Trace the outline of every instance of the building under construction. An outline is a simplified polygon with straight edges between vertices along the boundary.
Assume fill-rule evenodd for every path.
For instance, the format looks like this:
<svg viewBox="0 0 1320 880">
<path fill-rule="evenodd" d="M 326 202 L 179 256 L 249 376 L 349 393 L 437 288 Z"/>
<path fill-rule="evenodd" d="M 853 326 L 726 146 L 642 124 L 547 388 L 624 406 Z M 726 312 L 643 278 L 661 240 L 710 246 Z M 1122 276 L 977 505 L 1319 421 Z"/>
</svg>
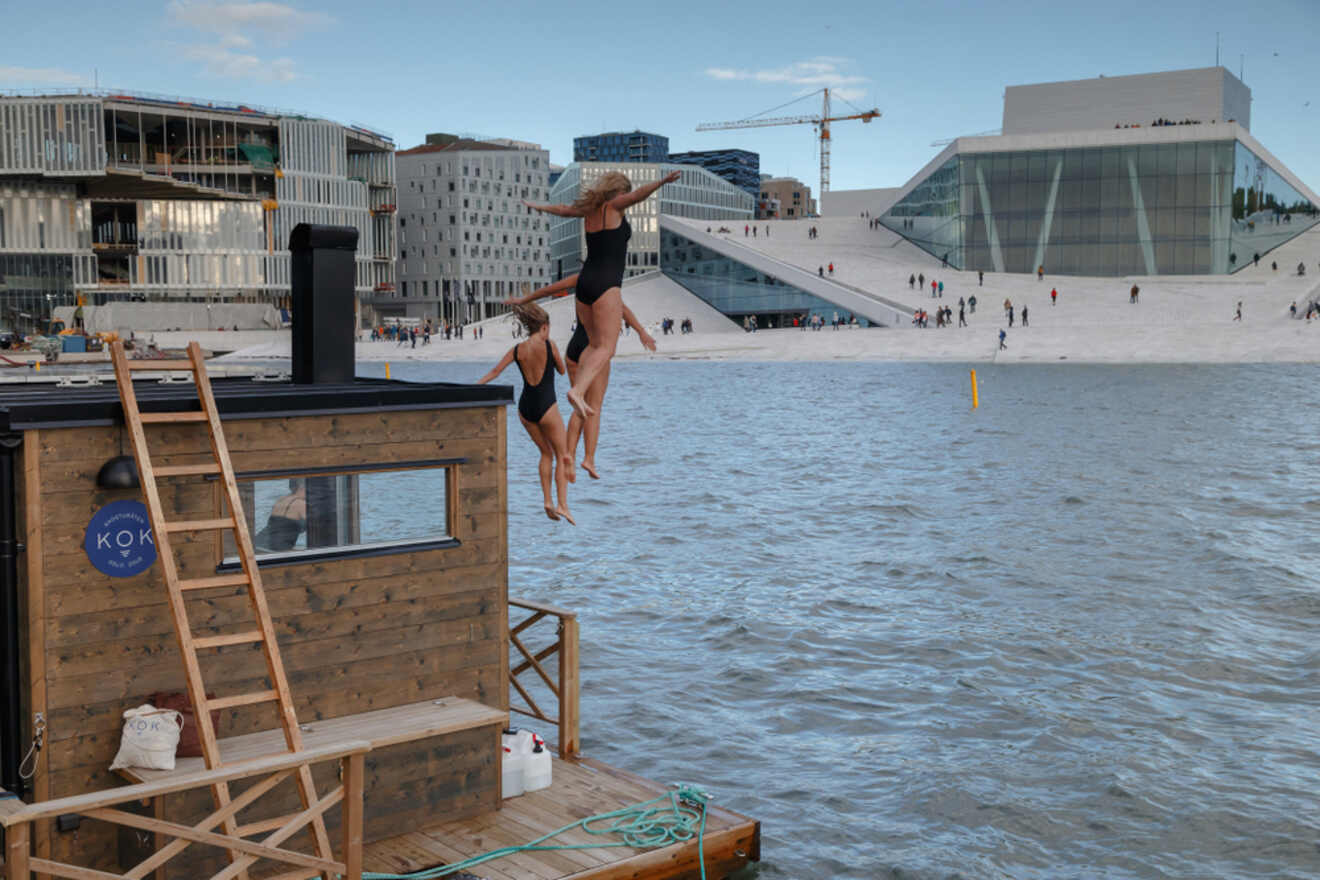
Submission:
<svg viewBox="0 0 1320 880">
<path fill-rule="evenodd" d="M 54 306 L 125 301 L 264 302 L 287 306 L 290 276 L 289 232 L 300 222 L 351 226 L 358 230 L 355 288 L 361 305 L 395 297 L 395 146 L 389 137 L 366 129 L 270 109 L 146 95 L 84 92 L 78 94 L 0 95 L 0 322 L 19 330 L 40 328 Z"/>
</svg>

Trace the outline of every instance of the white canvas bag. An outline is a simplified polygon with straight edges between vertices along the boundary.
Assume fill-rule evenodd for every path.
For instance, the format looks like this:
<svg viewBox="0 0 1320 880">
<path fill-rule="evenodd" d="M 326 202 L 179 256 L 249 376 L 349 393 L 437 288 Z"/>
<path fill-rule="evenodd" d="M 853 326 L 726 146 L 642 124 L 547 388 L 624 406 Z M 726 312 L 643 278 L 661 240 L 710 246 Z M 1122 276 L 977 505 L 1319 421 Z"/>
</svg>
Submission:
<svg viewBox="0 0 1320 880">
<path fill-rule="evenodd" d="M 150 704 L 144 704 L 136 708 L 127 710 L 123 714 L 125 721 L 118 753 L 110 766 L 111 771 L 126 767 L 172 770 L 175 766 L 175 753 L 184 721 L 180 712 L 172 710 L 159 710 Z"/>
</svg>

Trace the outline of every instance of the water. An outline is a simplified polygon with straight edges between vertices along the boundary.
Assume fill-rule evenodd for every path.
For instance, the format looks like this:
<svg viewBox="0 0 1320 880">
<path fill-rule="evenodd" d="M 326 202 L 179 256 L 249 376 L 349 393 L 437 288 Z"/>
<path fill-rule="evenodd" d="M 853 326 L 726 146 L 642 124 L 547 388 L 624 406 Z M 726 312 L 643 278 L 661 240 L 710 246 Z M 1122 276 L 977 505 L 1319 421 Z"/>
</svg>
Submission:
<svg viewBox="0 0 1320 880">
<path fill-rule="evenodd" d="M 979 410 L 972 413 L 966 368 L 931 364 L 624 363 L 617 364 L 606 407 L 600 483 L 582 477 L 570 495 L 579 528 L 548 522 L 541 510 L 533 449 L 510 412 L 510 593 L 578 610 L 582 627 L 583 751 L 658 780 L 700 781 L 726 806 L 763 820 L 763 863 L 751 873 L 762 878 L 1320 877 L 1315 816 L 1320 780 L 1320 600 L 1314 561 L 1320 553 L 1320 405 L 1312 392 L 1320 372 L 1312 366 L 982 366 Z M 471 380 L 487 365 L 399 366 L 395 378 Z"/>
</svg>

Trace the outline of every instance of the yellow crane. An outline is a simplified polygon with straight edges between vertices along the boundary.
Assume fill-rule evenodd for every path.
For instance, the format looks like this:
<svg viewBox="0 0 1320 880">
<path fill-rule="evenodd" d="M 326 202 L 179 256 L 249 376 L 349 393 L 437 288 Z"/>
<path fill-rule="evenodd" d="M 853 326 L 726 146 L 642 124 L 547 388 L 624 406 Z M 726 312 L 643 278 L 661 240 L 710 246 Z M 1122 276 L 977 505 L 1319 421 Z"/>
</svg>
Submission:
<svg viewBox="0 0 1320 880">
<path fill-rule="evenodd" d="M 842 116 L 831 116 L 830 89 L 824 88 L 805 97 L 811 97 L 817 94 L 823 94 L 822 109 L 819 115 L 780 117 L 753 117 L 730 122 L 700 124 L 696 127 L 697 132 L 799 124 L 811 124 L 817 128 L 820 141 L 820 194 L 829 192 L 830 162 L 830 123 L 859 119 L 866 124 L 882 115 L 878 108 Z"/>
</svg>

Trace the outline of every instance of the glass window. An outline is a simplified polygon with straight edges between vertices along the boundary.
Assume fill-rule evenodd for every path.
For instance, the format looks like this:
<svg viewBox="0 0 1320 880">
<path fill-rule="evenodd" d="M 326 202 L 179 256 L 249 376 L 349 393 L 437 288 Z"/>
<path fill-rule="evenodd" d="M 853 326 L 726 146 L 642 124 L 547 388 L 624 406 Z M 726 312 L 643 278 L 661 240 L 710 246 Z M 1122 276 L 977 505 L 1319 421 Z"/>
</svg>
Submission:
<svg viewBox="0 0 1320 880">
<path fill-rule="evenodd" d="M 246 478 L 239 473 L 239 489 L 247 522 L 259 561 L 300 561 L 355 553 L 416 549 L 422 545 L 451 545 L 454 512 L 450 505 L 450 461 L 417 462 L 405 470 L 395 463 L 384 469 Z M 232 534 L 225 534 L 225 565 L 238 564 Z"/>
</svg>

